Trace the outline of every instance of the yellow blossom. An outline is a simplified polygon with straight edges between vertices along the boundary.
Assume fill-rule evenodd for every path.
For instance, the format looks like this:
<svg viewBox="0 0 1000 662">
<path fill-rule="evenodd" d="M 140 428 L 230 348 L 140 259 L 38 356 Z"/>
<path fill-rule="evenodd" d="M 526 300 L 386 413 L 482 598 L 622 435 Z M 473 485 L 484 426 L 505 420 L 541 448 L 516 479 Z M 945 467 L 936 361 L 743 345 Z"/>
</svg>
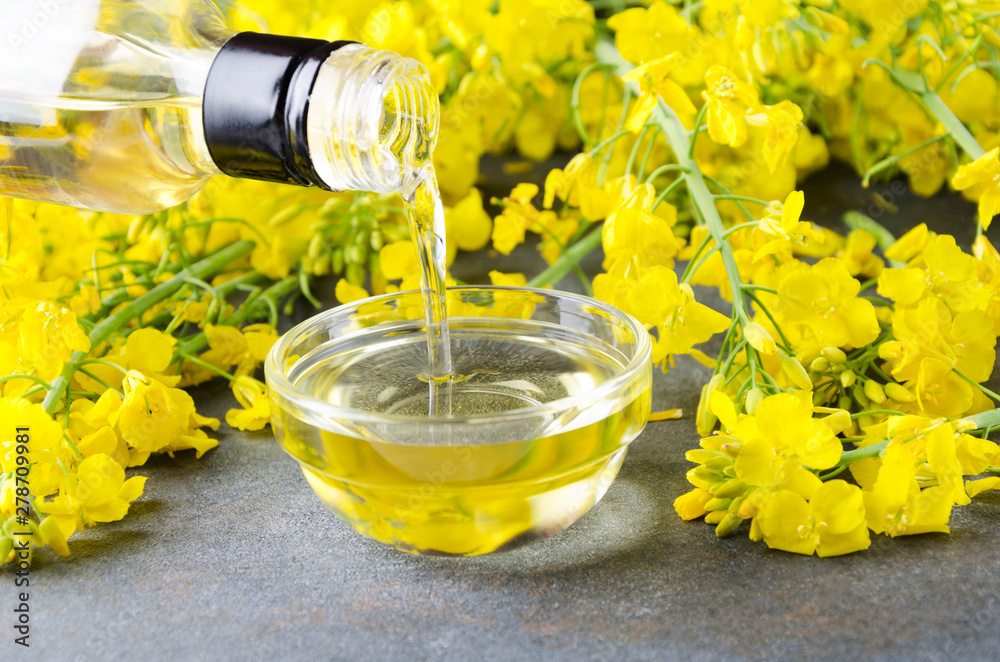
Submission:
<svg viewBox="0 0 1000 662">
<path fill-rule="evenodd" d="M 260 381 L 248 376 L 240 376 L 230 384 L 235 397 L 243 409 L 230 409 L 226 414 L 226 422 L 232 427 L 243 430 L 260 430 L 270 422 L 270 412 L 266 386 Z"/>
<path fill-rule="evenodd" d="M 975 277 L 978 272 L 979 265 L 974 257 L 962 251 L 956 244 L 954 237 L 947 235 L 936 235 L 927 238 L 921 252 L 911 260 L 910 264 L 904 269 L 886 269 L 881 273 L 878 283 L 878 293 L 890 298 L 900 306 L 914 306 L 927 295 L 938 296 L 950 309 L 956 312 L 985 308 L 992 294 L 987 286 Z"/>
<path fill-rule="evenodd" d="M 959 191 L 971 189 L 970 193 L 978 198 L 978 205 L 979 221 L 984 230 L 988 229 L 993 218 L 1000 210 L 1000 161 L 997 156 L 1000 152 L 1000 148 L 994 148 L 971 163 L 959 167 L 952 180 L 952 185 Z"/>
<path fill-rule="evenodd" d="M 117 425 L 122 437 L 131 447 L 131 465 L 142 464 L 151 453 L 164 452 L 194 448 L 198 450 L 198 457 L 218 443 L 214 440 L 208 439 L 198 428 L 206 425 L 217 428 L 218 421 L 202 417 L 195 412 L 194 403 L 189 393 L 179 389 L 168 387 L 157 381 L 147 382 L 140 373 L 130 372 L 125 381 L 125 398 L 117 415 Z"/>
<path fill-rule="evenodd" d="M 683 241 L 674 236 L 669 222 L 651 210 L 656 197 L 652 185 L 647 184 L 638 187 L 606 220 L 602 229 L 602 241 L 605 253 L 604 268 L 612 271 L 615 266 L 634 262 L 641 269 L 657 266 L 672 267 L 677 253 L 683 246 Z"/>
<path fill-rule="evenodd" d="M 838 252 L 838 256 L 843 262 L 849 273 L 853 276 L 861 276 L 867 278 L 874 278 L 879 276 L 884 267 L 884 260 L 873 253 L 877 243 L 875 236 L 864 230 L 852 230 L 848 235 L 843 248 Z"/>
<path fill-rule="evenodd" d="M 24 371 L 49 381 L 57 376 L 74 351 L 84 352 L 90 350 L 90 343 L 77 322 L 76 315 L 70 311 L 45 302 L 38 302 L 25 308 L 18 325 L 20 337 L 17 348 Z"/>
<path fill-rule="evenodd" d="M 52 493 L 58 485 L 63 473 L 59 466 L 62 429 L 39 404 L 29 402 L 21 397 L 1 397 L 0 402 L 0 420 L 5 422 L 5 428 L 0 439 L 0 473 L 14 473 L 18 466 L 17 457 L 24 454 L 17 452 L 17 447 L 23 443 L 23 439 L 19 443 L 17 427 L 27 428 L 30 441 L 27 456 L 30 462 L 29 485 L 32 495 L 42 496 Z"/>
<path fill-rule="evenodd" d="M 800 191 L 791 191 L 783 203 L 773 202 L 769 205 L 754 232 L 754 245 L 758 246 L 752 258 L 756 261 L 773 254 L 789 249 L 793 243 L 802 243 L 808 238 L 821 242 L 825 239 L 823 233 L 815 230 L 809 222 L 799 220 L 804 207 L 804 194 Z"/>
<path fill-rule="evenodd" d="M 597 298 L 608 302 L 635 316 L 642 323 L 659 329 L 658 338 L 654 339 L 653 362 L 658 363 L 675 354 L 692 354 L 696 359 L 708 362 L 708 358 L 693 346 L 706 341 L 729 326 L 728 318 L 696 301 L 690 287 L 678 284 L 674 270 L 661 266 L 646 269 L 638 279 L 624 278 L 612 273 L 598 275 L 594 281 L 594 291 Z"/>
<path fill-rule="evenodd" d="M 707 112 L 708 132 L 711 139 L 717 143 L 737 147 L 746 142 L 748 132 L 747 111 L 759 105 L 759 97 L 753 87 L 739 78 L 731 71 L 722 66 L 714 65 L 705 74 L 706 91 L 704 92 L 708 105 Z"/>
<path fill-rule="evenodd" d="M 811 555 L 816 552 L 820 557 L 836 556 L 866 549 L 870 546 L 870 539 L 866 522 L 863 495 L 859 488 L 842 480 L 832 480 L 817 488 L 810 499 L 788 490 L 781 490 L 767 497 L 767 501 L 755 520 L 764 541 L 769 547 L 795 553 Z"/>
<path fill-rule="evenodd" d="M 623 76 L 623 81 L 639 83 L 640 94 L 626 123 L 626 127 L 633 132 L 638 133 L 649 118 L 660 98 L 676 113 L 682 117 L 693 115 L 696 110 L 690 99 L 681 87 L 668 77 L 679 61 L 677 52 L 662 58 L 646 62 Z"/>
<path fill-rule="evenodd" d="M 693 32 L 687 21 L 679 13 L 677 9 L 663 0 L 656 0 L 647 7 L 634 7 L 617 13 L 608 19 L 608 26 L 615 30 L 615 44 L 622 56 L 627 60 L 637 64 L 665 56 L 673 52 L 684 52 L 686 46 L 693 36 Z"/>
<path fill-rule="evenodd" d="M 953 490 L 947 486 L 932 486 L 921 490 L 917 481 L 917 470 L 918 460 L 913 447 L 893 440 L 883 453 L 876 480 L 870 489 L 864 490 L 865 510 L 869 528 L 876 533 L 884 533 L 892 537 L 929 532 L 949 532 L 948 522 L 954 502 L 952 498 Z"/>
<path fill-rule="evenodd" d="M 775 354 L 777 350 L 774 340 L 768 331 L 758 323 L 754 322 L 746 323 L 742 327 L 744 336 L 749 344 L 755 349 L 765 355 Z"/>
<path fill-rule="evenodd" d="M 834 258 L 827 258 L 814 265 L 797 262 L 788 263 L 779 268 L 774 277 L 778 294 L 772 302 L 771 295 L 762 294 L 762 300 L 771 302 L 770 310 L 783 320 L 800 325 L 801 330 L 812 338 L 818 347 L 861 347 L 875 340 L 879 334 L 879 325 L 871 302 L 858 298 L 860 283 L 851 276 L 841 261 Z"/>
<path fill-rule="evenodd" d="M 65 537 L 69 537 L 73 532 L 96 523 L 120 520 L 127 512 L 132 501 L 141 496 L 146 478 L 138 476 L 125 480 L 125 470 L 108 455 L 99 454 L 84 459 L 73 473 L 67 474 L 60 484 L 58 497 L 46 502 L 36 502 L 39 509 L 53 519 Z"/>
<path fill-rule="evenodd" d="M 766 132 L 766 138 L 761 148 L 770 173 L 774 173 L 787 162 L 799 137 L 799 127 L 803 117 L 802 110 L 795 104 L 786 99 L 773 106 L 764 106 L 759 110 L 751 109 L 744 119 L 749 126 L 762 127 Z"/>
<path fill-rule="evenodd" d="M 803 467 L 826 469 L 834 466 L 840 458 L 841 444 L 829 427 L 813 417 L 810 392 L 779 393 L 765 398 L 757 408 L 754 415 L 740 419 L 731 434 L 743 443 L 735 462 L 736 476 L 748 484 L 764 487 L 784 487 L 798 493 L 803 497 L 811 498 L 820 480 Z"/>
<path fill-rule="evenodd" d="M 342 278 L 337 283 L 335 290 L 335 295 L 338 301 L 343 304 L 351 303 L 358 300 L 363 299 L 368 297 L 368 293 L 364 288 L 351 284 L 347 280 Z"/>
<path fill-rule="evenodd" d="M 450 242 L 454 243 L 461 251 L 474 251 L 482 249 L 489 241 L 492 230 L 492 222 L 490 217 L 484 209 L 481 195 L 478 189 L 472 188 L 467 196 L 462 199 L 452 207 L 445 210 L 447 233 Z"/>
</svg>

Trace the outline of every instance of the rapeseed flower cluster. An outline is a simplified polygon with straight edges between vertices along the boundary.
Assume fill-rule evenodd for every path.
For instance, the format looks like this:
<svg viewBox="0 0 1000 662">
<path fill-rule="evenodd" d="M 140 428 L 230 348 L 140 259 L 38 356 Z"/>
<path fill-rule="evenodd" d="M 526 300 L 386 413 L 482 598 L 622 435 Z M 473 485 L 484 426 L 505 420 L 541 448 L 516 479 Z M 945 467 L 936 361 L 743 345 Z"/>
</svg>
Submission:
<svg viewBox="0 0 1000 662">
<path fill-rule="evenodd" d="M 579 0 L 387 0 L 371 4 L 317 0 L 295 3 L 249 0 L 224 6 L 236 28 L 362 42 L 420 60 L 432 74 L 443 108 L 434 164 L 444 198 L 450 264 L 457 251 L 491 247 L 507 255 L 534 234 L 545 268 L 536 278 L 492 271 L 494 283 L 544 286 L 577 272 L 584 289 L 632 314 L 650 330 L 656 362 L 668 369 L 685 353 L 713 369 L 694 417 L 702 446 L 689 452 L 692 489 L 674 503 L 681 517 L 710 521 L 723 536 L 742 528 L 774 549 L 827 556 L 867 549 L 874 533 L 892 536 L 947 530 L 951 510 L 999 484 L 1000 454 L 986 434 L 1000 422 L 994 394 L 982 386 L 991 373 L 1000 321 L 1000 253 L 981 235 L 970 253 L 919 225 L 896 241 L 871 219 L 854 217 L 846 238 L 808 222 L 798 182 L 836 157 L 853 165 L 866 182 L 901 173 L 920 196 L 951 186 L 978 204 L 978 227 L 986 229 L 1000 208 L 1000 91 L 995 74 L 1000 26 L 993 3 L 818 0 L 646 2 L 616 12 Z M 153 454 L 210 451 L 219 421 L 202 416 L 186 387 L 217 377 L 229 381 L 237 405 L 224 416 L 229 426 L 258 431 L 269 422 L 268 397 L 258 369 L 276 338 L 277 316 L 297 303 L 320 305 L 312 291 L 317 278 L 333 278 L 339 302 L 419 287 L 419 268 L 398 197 L 365 193 L 335 193 L 218 178 L 187 203 L 155 215 L 127 217 L 0 199 L 0 419 L 30 428 L 30 453 L 21 455 L 14 430 L 0 432 L 0 564 L 8 557 L 23 512 L 34 543 L 68 555 L 71 535 L 87 526 L 120 519 L 142 492 L 145 478 L 134 474 Z M 538 184 L 522 183 L 501 200 L 493 219 L 477 186 L 482 155 L 514 152 L 539 162 L 558 150 L 579 152 Z M 724 314 L 696 300 L 699 287 L 714 287 L 733 306 Z M 577 264 L 600 247 L 604 270 L 591 280 Z M 704 344 L 721 335 L 717 353 Z"/>
<path fill-rule="evenodd" d="M 703 446 L 687 455 L 698 466 L 687 474 L 695 489 L 677 499 L 676 509 L 684 519 L 706 518 L 721 536 L 735 532 L 748 519 L 750 538 L 787 551 L 827 556 L 867 549 L 872 533 L 892 536 L 946 530 L 952 509 L 1000 480 L 964 478 L 1000 470 L 1000 452 L 984 435 L 997 421 L 994 394 L 982 386 L 992 372 L 997 334 L 996 251 L 982 235 L 969 255 L 948 235 L 934 235 L 922 224 L 897 241 L 869 217 L 851 218 L 854 229 L 844 238 L 803 220 L 804 199 L 795 184 L 834 156 L 853 163 L 867 182 L 891 172 L 906 174 L 917 194 L 931 195 L 947 183 L 978 201 L 981 229 L 1000 211 L 1000 167 L 991 132 L 997 130 L 996 82 L 976 61 L 990 59 L 993 14 L 931 2 L 901 4 L 782 2 L 706 2 L 699 12 L 659 0 L 609 17 L 615 43 L 598 43 L 595 70 L 610 80 L 606 111 L 619 121 L 591 136 L 583 124 L 576 125 L 588 150 L 549 174 L 539 210 L 533 189 L 516 188 L 494 224 L 494 247 L 507 254 L 531 231 L 541 236 L 543 255 L 558 267 L 601 245 L 605 272 L 583 286 L 641 320 L 654 338 L 654 360 L 668 368 L 679 353 L 715 368 L 695 416 Z M 693 286 L 714 286 L 733 306 L 729 319 L 697 302 Z M 551 248 L 559 224 L 572 224 L 561 254 Z M 708 356 L 699 346 L 717 334 L 724 334 L 718 357 Z M 986 100 L 971 93 L 973 83 L 988 92 Z M 517 233 L 505 232 L 518 218 Z"/>
</svg>

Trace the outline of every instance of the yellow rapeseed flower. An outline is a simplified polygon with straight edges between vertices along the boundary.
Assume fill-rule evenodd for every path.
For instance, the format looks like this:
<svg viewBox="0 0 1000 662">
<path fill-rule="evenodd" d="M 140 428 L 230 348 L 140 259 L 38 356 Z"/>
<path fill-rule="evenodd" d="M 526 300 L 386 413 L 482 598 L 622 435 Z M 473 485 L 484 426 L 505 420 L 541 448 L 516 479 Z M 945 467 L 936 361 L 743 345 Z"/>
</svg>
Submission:
<svg viewBox="0 0 1000 662">
<path fill-rule="evenodd" d="M 952 184 L 956 190 L 962 191 L 969 189 L 971 194 L 978 199 L 978 207 L 979 221 L 984 230 L 988 229 L 993 218 L 1000 210 L 1000 161 L 997 156 L 1000 152 L 1000 146 L 989 151 L 971 163 L 960 166 L 952 179 Z"/>
<path fill-rule="evenodd" d="M 747 484 L 768 488 L 787 488 L 809 499 L 819 484 L 819 479 L 805 468 L 826 469 L 834 466 L 840 458 L 841 444 L 831 430 L 819 420 L 813 417 L 810 392 L 779 393 L 765 398 L 757 408 L 754 415 L 741 418 L 731 433 L 742 443 L 735 465 L 737 476 Z"/>
<path fill-rule="evenodd" d="M 230 409 L 226 414 L 226 421 L 230 426 L 242 430 L 260 430 L 270 422 L 270 412 L 266 386 L 260 381 L 249 376 L 240 376 L 230 385 L 237 400 L 243 409 Z"/>
<path fill-rule="evenodd" d="M 765 504 L 755 519 L 756 529 L 769 547 L 795 553 L 811 555 L 815 553 L 821 557 L 836 556 L 866 549 L 871 545 L 865 514 L 864 500 L 861 489 L 842 480 L 832 480 L 818 487 L 810 499 L 788 490 L 781 490 L 767 497 Z"/>
<path fill-rule="evenodd" d="M 66 474 L 61 483 L 58 496 L 47 502 L 35 502 L 39 509 L 53 519 L 65 538 L 75 531 L 99 522 L 119 521 L 127 512 L 131 503 L 141 495 L 146 478 L 138 476 L 125 480 L 124 468 L 107 455 L 99 454 L 84 459 L 73 473 Z"/>
</svg>

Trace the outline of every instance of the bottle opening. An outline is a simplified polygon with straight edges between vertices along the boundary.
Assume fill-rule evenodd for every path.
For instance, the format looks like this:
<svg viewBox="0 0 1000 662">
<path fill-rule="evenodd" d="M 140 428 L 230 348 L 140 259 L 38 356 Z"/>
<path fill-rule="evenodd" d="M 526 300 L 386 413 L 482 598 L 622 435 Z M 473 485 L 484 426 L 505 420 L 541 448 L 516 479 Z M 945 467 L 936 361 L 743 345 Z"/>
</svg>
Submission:
<svg viewBox="0 0 1000 662">
<path fill-rule="evenodd" d="M 381 51 L 356 44 L 349 44 L 331 54 L 318 73 L 312 89 L 307 115 L 307 139 L 313 167 L 325 187 L 334 190 L 364 190 L 382 193 L 411 190 L 431 165 L 431 156 L 438 134 L 439 110 L 437 94 L 429 73 L 419 62 L 388 51 Z"/>
</svg>

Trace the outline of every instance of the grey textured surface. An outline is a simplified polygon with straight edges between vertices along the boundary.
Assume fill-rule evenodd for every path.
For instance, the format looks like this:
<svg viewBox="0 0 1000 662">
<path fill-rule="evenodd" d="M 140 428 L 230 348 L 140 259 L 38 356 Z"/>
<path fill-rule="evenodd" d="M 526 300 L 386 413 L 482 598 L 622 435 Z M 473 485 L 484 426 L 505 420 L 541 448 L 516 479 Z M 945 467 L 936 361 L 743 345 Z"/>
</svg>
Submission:
<svg viewBox="0 0 1000 662">
<path fill-rule="evenodd" d="M 590 659 L 767 660 L 994 660 L 1000 656 L 1000 497 L 994 492 L 955 512 L 950 536 L 936 534 L 891 540 L 877 536 L 869 552 L 833 559 L 808 558 L 772 551 L 747 539 L 746 532 L 718 541 L 709 525 L 683 522 L 672 512 L 671 501 L 686 490 L 684 451 L 698 444 L 691 418 L 706 370 L 683 358 L 674 372 L 655 376 L 654 408 L 684 407 L 686 420 L 652 423 L 633 444 L 618 478 L 602 502 L 570 529 L 544 542 L 499 555 L 468 559 L 419 558 L 401 553 L 359 537 L 327 511 L 268 432 L 253 434 L 219 430 L 220 446 L 198 462 L 189 454 L 154 460 L 137 472 L 150 477 L 145 494 L 126 519 L 76 535 L 69 559 L 40 552 L 32 572 L 32 647 L 28 651 L 12 645 L 13 574 L 0 570 L 0 660 L 293 659 L 383 660 L 396 658 L 465 660 Z M 202 412 L 222 418 L 231 401 L 227 390 L 217 383 L 193 392 Z M 483 280 L 483 262 L 471 257 L 458 266 L 467 280 Z M 969 209 L 952 202 L 944 207 L 967 223 Z"/>
</svg>

